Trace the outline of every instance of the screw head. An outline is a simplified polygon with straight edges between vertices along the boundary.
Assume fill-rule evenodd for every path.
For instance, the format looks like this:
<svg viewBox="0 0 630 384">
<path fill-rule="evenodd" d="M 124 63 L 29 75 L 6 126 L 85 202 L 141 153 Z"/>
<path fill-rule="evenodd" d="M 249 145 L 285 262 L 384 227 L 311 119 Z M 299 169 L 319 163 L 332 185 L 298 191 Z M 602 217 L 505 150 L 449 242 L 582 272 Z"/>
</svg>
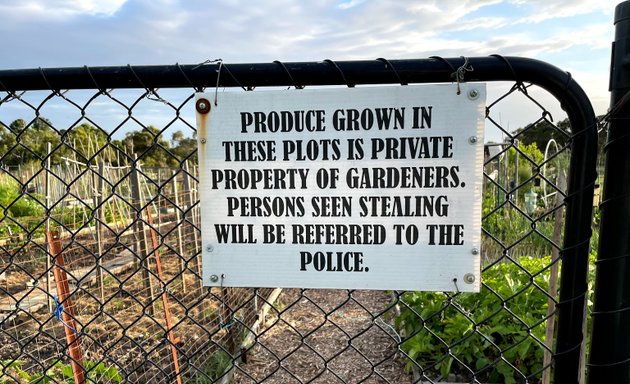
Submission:
<svg viewBox="0 0 630 384">
<path fill-rule="evenodd" d="M 211 275 L 210 277 L 210 281 L 214 283 L 218 282 L 219 278 L 217 275 Z"/>
<path fill-rule="evenodd" d="M 479 254 L 479 249 L 477 248 L 473 248 L 472 250 L 471 248 L 471 252 L 474 256 L 475 255 Z"/>
<path fill-rule="evenodd" d="M 204 138 L 200 138 L 201 145 L 202 144 L 204 144 L 208 141 Z"/>
<path fill-rule="evenodd" d="M 206 248 L 207 252 L 213 252 L 214 249 L 212 245 L 208 245 Z"/>
<path fill-rule="evenodd" d="M 465 283 L 470 284 L 471 284 L 475 282 L 475 278 L 474 274 L 470 273 L 466 273 L 464 276 L 464 279 Z"/>
<path fill-rule="evenodd" d="M 468 98 L 472 100 L 474 100 L 478 98 L 479 96 L 479 91 L 475 89 L 470 89 L 468 93 Z"/>
<path fill-rule="evenodd" d="M 197 100 L 196 105 L 196 111 L 202 114 L 207 114 L 210 110 L 211 106 L 210 102 L 206 99 L 202 98 Z"/>
<path fill-rule="evenodd" d="M 476 144 L 478 142 L 478 138 L 475 136 L 470 136 L 468 140 L 470 144 Z"/>
</svg>

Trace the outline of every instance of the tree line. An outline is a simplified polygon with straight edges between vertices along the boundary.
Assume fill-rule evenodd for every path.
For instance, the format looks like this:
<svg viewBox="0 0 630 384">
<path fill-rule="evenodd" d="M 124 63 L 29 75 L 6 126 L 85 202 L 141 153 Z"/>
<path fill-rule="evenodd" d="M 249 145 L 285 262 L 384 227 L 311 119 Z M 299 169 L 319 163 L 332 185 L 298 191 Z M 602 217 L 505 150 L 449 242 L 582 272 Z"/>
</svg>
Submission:
<svg viewBox="0 0 630 384">
<path fill-rule="evenodd" d="M 88 123 L 84 123 L 68 130 L 56 130 L 48 119 L 39 117 L 29 122 L 18 118 L 7 126 L 0 122 L 0 165 L 11 166 L 45 161 L 48 157 L 47 142 L 52 148 L 50 156 L 53 164 L 60 163 L 65 158 L 95 165 L 97 162 L 104 161 L 115 166 L 129 164 L 136 156 L 145 167 L 176 167 L 186 160 L 197 162 L 197 141 L 195 137 L 186 137 L 182 131 L 175 131 L 168 140 L 162 131 L 151 125 L 126 133 L 123 139 L 113 139 L 110 134 Z"/>
<path fill-rule="evenodd" d="M 182 131 L 173 132 L 168 139 L 161 130 L 151 125 L 126 133 L 123 139 L 114 139 L 105 131 L 88 123 L 84 123 L 68 130 L 56 130 L 48 119 L 39 117 L 29 122 L 22 119 L 17 119 L 7 126 L 0 122 L 0 164 L 10 166 L 44 161 L 47 157 L 47 143 L 51 143 L 52 150 L 51 159 L 53 164 L 58 163 L 65 157 L 94 164 L 98 161 L 105 161 L 115 166 L 127 164 L 137 156 L 144 166 L 155 167 L 176 167 L 186 160 L 197 162 L 197 137 L 186 137 Z M 565 119 L 555 124 L 543 119 L 538 122 L 516 130 L 512 133 L 525 145 L 534 144 L 543 152 L 548 140 L 553 139 L 562 147 L 568 144 L 572 135 L 569 121 Z M 601 129 L 599 144 L 600 154 L 606 141 L 606 131 Z"/>
</svg>

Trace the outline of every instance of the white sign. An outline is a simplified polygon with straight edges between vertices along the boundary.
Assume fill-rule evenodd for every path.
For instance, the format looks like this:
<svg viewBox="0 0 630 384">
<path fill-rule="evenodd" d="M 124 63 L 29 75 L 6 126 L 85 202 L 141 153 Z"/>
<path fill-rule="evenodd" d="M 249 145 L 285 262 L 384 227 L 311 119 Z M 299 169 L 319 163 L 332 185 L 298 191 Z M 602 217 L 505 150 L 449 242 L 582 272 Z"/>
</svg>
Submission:
<svg viewBox="0 0 630 384">
<path fill-rule="evenodd" d="M 480 287 L 480 258 L 485 84 L 462 84 L 459 95 L 457 85 L 438 85 L 362 87 L 358 88 L 209 93 L 196 95 L 199 150 L 201 220 L 204 284 L 210 286 L 334 288 L 455 291 L 478 291 Z"/>
</svg>

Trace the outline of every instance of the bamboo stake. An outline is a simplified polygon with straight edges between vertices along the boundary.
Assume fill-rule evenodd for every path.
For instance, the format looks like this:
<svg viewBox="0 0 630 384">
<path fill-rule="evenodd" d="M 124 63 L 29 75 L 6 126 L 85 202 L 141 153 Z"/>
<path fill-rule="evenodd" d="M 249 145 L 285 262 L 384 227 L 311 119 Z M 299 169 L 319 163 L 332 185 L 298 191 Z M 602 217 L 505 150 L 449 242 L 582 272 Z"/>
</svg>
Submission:
<svg viewBox="0 0 630 384">
<path fill-rule="evenodd" d="M 105 217 L 103 206 L 104 196 L 104 164 L 101 160 L 98 165 L 98 179 L 96 183 L 97 191 L 95 195 L 97 211 L 97 216 L 95 224 L 97 244 L 97 279 L 100 289 L 101 304 L 105 301 L 105 294 L 103 276 L 103 272 L 102 259 L 103 255 L 102 236 L 102 227 Z"/>
<path fill-rule="evenodd" d="M 177 183 L 177 171 L 174 170 L 172 171 L 173 175 L 172 182 L 174 198 L 175 205 L 177 236 L 178 251 L 180 258 L 179 269 L 179 273 L 182 279 L 182 287 L 184 295 L 187 293 L 187 288 L 186 281 L 184 273 L 186 268 L 186 262 L 184 258 L 183 234 L 182 227 L 181 214 L 180 209 L 181 209 L 179 197 L 179 193 Z"/>
<path fill-rule="evenodd" d="M 46 162 L 45 181 L 45 197 L 46 219 L 45 225 L 46 233 L 50 232 L 50 219 L 51 211 L 50 213 L 51 199 L 50 175 L 51 161 L 51 142 L 46 142 L 47 154 Z M 50 294 L 52 290 L 52 285 L 50 273 L 51 273 L 51 267 L 50 258 L 46 256 L 46 293 L 48 294 L 47 303 L 49 312 L 52 312 L 53 307 L 52 298 Z M 51 254 L 51 250 L 49 245 L 47 245 L 47 250 L 49 254 Z"/>
</svg>

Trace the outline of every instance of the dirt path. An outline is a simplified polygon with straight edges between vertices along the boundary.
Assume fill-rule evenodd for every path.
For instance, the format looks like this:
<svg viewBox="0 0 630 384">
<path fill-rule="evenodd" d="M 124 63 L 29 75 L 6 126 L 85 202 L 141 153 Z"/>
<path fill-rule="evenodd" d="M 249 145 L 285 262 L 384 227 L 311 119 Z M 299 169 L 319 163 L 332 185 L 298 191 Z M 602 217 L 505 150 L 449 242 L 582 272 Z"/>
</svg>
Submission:
<svg viewBox="0 0 630 384">
<path fill-rule="evenodd" d="M 398 336 L 387 320 L 393 313 L 393 309 L 387 309 L 391 298 L 383 291 L 307 290 L 289 289 L 284 290 L 277 303 L 267 316 L 266 327 L 260 332 L 254 347 L 248 354 L 247 363 L 240 363 L 235 374 L 235 383 L 276 383 L 280 384 L 303 383 L 333 384 L 338 383 L 411 383 L 411 376 L 404 372 L 402 359 L 397 348 Z"/>
<path fill-rule="evenodd" d="M 10 318 L 11 315 L 15 315 L 15 300 L 21 300 L 20 309 L 25 313 L 34 313 L 46 307 L 48 302 L 50 295 L 56 296 L 57 292 L 52 274 L 51 272 L 51 283 L 53 291 L 50 294 L 45 291 L 45 285 L 44 281 L 40 282 L 39 288 L 34 288 L 30 287 L 24 290 L 15 293 L 10 296 L 0 295 L 0 321 L 4 321 Z M 103 263 L 103 269 L 114 275 L 119 274 L 132 267 L 137 259 L 129 250 L 124 250 L 114 258 Z M 96 269 L 92 266 L 73 269 L 69 277 L 71 285 L 80 280 L 86 287 L 96 282 Z M 6 278 L 8 286 L 18 286 L 24 283 L 23 281 L 12 282 L 10 277 Z M 23 279 L 25 274 L 17 273 L 15 275 L 17 279 Z"/>
</svg>

